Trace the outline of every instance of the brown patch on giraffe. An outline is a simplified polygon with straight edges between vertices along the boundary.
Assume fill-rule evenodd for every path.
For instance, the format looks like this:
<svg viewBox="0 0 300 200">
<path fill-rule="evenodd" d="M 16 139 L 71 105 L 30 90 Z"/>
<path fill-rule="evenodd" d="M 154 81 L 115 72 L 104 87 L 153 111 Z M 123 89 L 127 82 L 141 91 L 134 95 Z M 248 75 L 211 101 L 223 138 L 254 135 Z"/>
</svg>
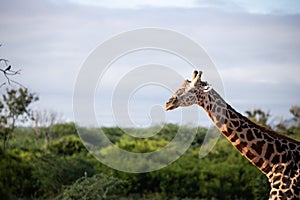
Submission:
<svg viewBox="0 0 300 200">
<path fill-rule="evenodd" d="M 244 129 L 240 126 L 238 126 L 236 130 L 238 132 L 242 132 L 243 130 Z"/>
<path fill-rule="evenodd" d="M 271 163 L 276 164 L 278 164 L 280 161 L 280 156 L 279 155 L 275 155 L 271 161 Z"/>
<path fill-rule="evenodd" d="M 254 134 L 256 138 L 261 139 L 263 139 L 261 131 L 258 129 L 253 129 L 253 134 Z"/>
<path fill-rule="evenodd" d="M 262 171 L 266 174 L 273 169 L 272 168 L 268 163 L 263 169 L 262 167 Z"/>
<path fill-rule="evenodd" d="M 259 141 L 257 142 L 252 144 L 251 147 L 254 151 L 256 151 L 259 156 L 262 152 L 263 146 L 265 143 L 264 141 Z"/>
<path fill-rule="evenodd" d="M 223 127 L 222 126 L 222 122 L 221 124 L 218 120 L 216 123 L 215 121 L 215 125 L 219 128 Z"/>
<path fill-rule="evenodd" d="M 293 150 L 296 149 L 296 145 L 293 143 L 289 143 L 289 149 Z"/>
<path fill-rule="evenodd" d="M 264 135 L 264 139 L 269 142 L 273 142 L 274 141 L 274 137 L 273 137 L 269 135 Z"/>
<path fill-rule="evenodd" d="M 246 154 L 247 157 L 251 160 L 256 157 L 255 153 L 254 155 L 249 149 Z"/>
<path fill-rule="evenodd" d="M 236 142 L 239 138 L 237 134 L 233 134 L 235 135 L 229 140 L 233 143 Z"/>
<path fill-rule="evenodd" d="M 237 120 L 233 120 L 231 121 L 234 127 L 239 127 L 240 126 L 240 122 Z"/>
<path fill-rule="evenodd" d="M 275 140 L 276 152 L 280 153 L 285 151 L 285 147 L 284 149 L 282 145 L 278 140 Z"/>
<path fill-rule="evenodd" d="M 240 135 L 240 138 L 245 139 L 245 136 L 242 132 Z"/>
<path fill-rule="evenodd" d="M 289 177 L 282 177 L 282 182 L 285 184 L 282 184 L 281 189 L 286 189 L 290 188 L 291 184 L 291 180 L 290 182 Z"/>
<path fill-rule="evenodd" d="M 276 189 L 279 189 L 280 186 L 280 182 L 278 182 L 276 183 L 271 186 Z"/>
<path fill-rule="evenodd" d="M 239 144 L 235 146 L 241 153 L 243 151 L 241 150 L 247 146 L 247 143 L 245 142 L 240 142 Z"/>
<path fill-rule="evenodd" d="M 227 137 L 231 134 L 227 131 L 223 130 L 222 133 Z"/>
<path fill-rule="evenodd" d="M 263 165 L 264 161 L 261 157 L 256 163 L 255 161 L 255 165 L 259 168 Z"/>
<path fill-rule="evenodd" d="M 274 145 L 270 143 L 268 143 L 267 146 L 266 153 L 265 151 L 265 156 L 264 156 L 268 161 L 269 159 L 274 152 Z"/>
<path fill-rule="evenodd" d="M 251 141 L 255 139 L 253 135 L 253 134 L 252 130 L 248 129 L 246 135 L 248 141 Z"/>
</svg>

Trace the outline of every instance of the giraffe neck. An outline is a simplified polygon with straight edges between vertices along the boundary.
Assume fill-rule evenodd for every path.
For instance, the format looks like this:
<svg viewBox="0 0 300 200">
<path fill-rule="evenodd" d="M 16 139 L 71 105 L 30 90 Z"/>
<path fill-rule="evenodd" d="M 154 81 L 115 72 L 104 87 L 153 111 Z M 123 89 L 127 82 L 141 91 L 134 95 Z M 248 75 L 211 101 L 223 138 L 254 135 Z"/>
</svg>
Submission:
<svg viewBox="0 0 300 200">
<path fill-rule="evenodd" d="M 289 149 L 296 153 L 295 155 L 299 155 L 299 145 L 300 143 L 291 139 L 278 134 L 254 123 L 236 111 L 228 104 L 227 104 L 215 90 L 211 89 L 211 90 L 203 94 L 205 100 L 199 106 L 203 107 L 216 126 L 235 148 L 254 165 L 271 179 L 273 175 L 274 166 L 280 164 L 278 163 L 286 162 L 293 159 L 293 153 L 288 153 Z"/>
</svg>

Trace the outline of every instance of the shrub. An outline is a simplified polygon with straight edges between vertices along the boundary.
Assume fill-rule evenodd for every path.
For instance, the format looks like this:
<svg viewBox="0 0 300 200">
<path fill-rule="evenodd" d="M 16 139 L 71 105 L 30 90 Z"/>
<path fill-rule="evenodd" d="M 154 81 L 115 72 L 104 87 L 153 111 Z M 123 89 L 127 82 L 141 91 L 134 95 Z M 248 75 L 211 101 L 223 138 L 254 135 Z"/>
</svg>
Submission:
<svg viewBox="0 0 300 200">
<path fill-rule="evenodd" d="M 87 173 L 85 173 L 85 175 L 77 180 L 76 181 L 75 183 L 71 185 L 66 187 L 62 194 L 55 199 L 60 200 L 70 200 L 74 199 L 75 200 L 79 199 L 92 200 L 101 200 L 103 199 L 108 200 L 119 199 L 118 195 L 121 193 L 121 189 L 125 182 L 111 176 L 104 176 L 101 174 L 97 174 L 91 177 L 87 177 Z"/>
<path fill-rule="evenodd" d="M 50 148 L 51 152 L 62 155 L 72 155 L 76 153 L 80 153 L 81 151 L 85 151 L 86 149 L 83 144 L 79 137 L 74 135 L 68 135 L 62 137 L 58 140 L 56 141 L 52 141 L 50 144 Z"/>
</svg>

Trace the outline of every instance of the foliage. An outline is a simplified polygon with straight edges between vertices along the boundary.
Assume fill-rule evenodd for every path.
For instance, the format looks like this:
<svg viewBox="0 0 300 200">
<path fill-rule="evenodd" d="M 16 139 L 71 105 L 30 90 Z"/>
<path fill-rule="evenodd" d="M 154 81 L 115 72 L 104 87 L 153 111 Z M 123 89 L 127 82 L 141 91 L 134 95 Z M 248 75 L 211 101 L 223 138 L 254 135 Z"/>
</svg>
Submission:
<svg viewBox="0 0 300 200">
<path fill-rule="evenodd" d="M 33 179 L 32 181 L 31 174 L 32 166 L 28 160 L 24 158 L 24 156 L 20 155 L 20 152 L 8 151 L 6 154 L 1 156 L 0 163 L 0 193 L 1 199 L 13 199 L 26 196 L 33 194 L 35 189 L 32 185 Z"/>
<path fill-rule="evenodd" d="M 199 149 L 207 132 L 207 128 L 197 128 L 197 135 L 188 151 L 175 162 L 160 170 L 148 173 L 132 174 L 113 170 L 95 159 L 86 150 L 76 132 L 75 126 L 68 124 L 54 124 L 55 133 L 48 152 L 43 151 L 43 138 L 35 139 L 33 129 L 27 128 L 16 128 L 11 147 L 6 154 L 0 156 L 0 193 L 1 199 L 130 199 L 267 199 L 270 188 L 265 176 L 237 152 L 227 140 L 222 137 L 206 157 L 199 159 Z M 108 128 L 102 129 L 108 137 L 112 138 L 115 144 L 126 150 L 134 152 L 150 152 L 163 147 L 175 137 L 174 131 L 180 129 L 187 135 L 196 129 L 192 127 L 182 127 L 172 124 L 167 124 L 162 127 L 153 127 L 135 130 L 131 129 L 124 130 L 128 133 L 140 134 L 144 133 L 149 134 L 154 130 L 159 131 L 157 136 L 146 138 L 135 138 L 127 135 L 119 128 Z M 99 129 L 87 128 L 79 128 L 84 132 L 83 136 L 91 142 L 101 142 L 97 136 Z M 300 137 L 299 126 L 295 126 L 293 137 Z M 121 158 L 116 160 L 120 164 L 125 164 Z M 115 153 L 107 148 L 107 153 Z M 142 163 L 132 163 L 144 167 Z M 204 145 L 210 145 L 209 141 Z M 158 164 L 153 161 L 153 165 Z"/>
<path fill-rule="evenodd" d="M 300 106 L 292 106 L 289 111 L 293 116 L 293 118 L 288 120 L 283 120 L 279 122 L 276 126 L 276 131 L 287 136 L 297 140 L 300 140 Z"/>
<path fill-rule="evenodd" d="M 45 149 L 46 151 L 49 150 L 49 145 L 52 135 L 52 129 L 53 125 L 58 123 L 60 121 L 59 116 L 57 113 L 57 112 L 50 110 L 36 110 L 34 113 L 33 122 L 34 120 L 34 130 L 36 137 L 38 137 L 43 136 L 45 140 Z"/>
<path fill-rule="evenodd" d="M 292 106 L 289 111 L 290 111 L 290 112 L 294 117 L 295 119 L 299 120 L 300 118 L 300 106 L 295 106 L 297 105 L 293 106 Z"/>
<path fill-rule="evenodd" d="M 38 196 L 51 196 L 55 195 L 62 190 L 63 186 L 72 184 L 75 181 L 82 176 L 85 172 L 91 174 L 95 173 L 92 163 L 87 159 L 83 157 L 79 156 L 75 157 L 60 157 L 54 154 L 42 154 L 42 156 L 39 156 L 32 160 L 33 165 L 32 176 L 34 179 L 33 183 L 36 188 L 35 195 Z"/>
<path fill-rule="evenodd" d="M 132 137 L 126 136 L 125 136 L 121 138 L 119 142 L 116 143 L 118 147 L 119 147 L 128 151 L 138 153 L 145 153 L 154 151 L 158 150 L 162 148 L 166 145 L 168 144 L 168 142 L 163 140 L 159 141 L 157 141 L 149 139 L 132 139 Z"/>
<path fill-rule="evenodd" d="M 101 174 L 95 174 L 94 176 L 90 177 L 87 176 L 86 172 L 85 175 L 77 180 L 76 179 L 75 183 L 65 188 L 61 195 L 60 195 L 55 199 L 60 200 L 70 200 L 74 199 L 75 200 L 79 199 L 92 200 L 108 200 L 119 199 L 118 194 L 120 194 L 122 190 L 121 191 L 123 184 L 124 186 L 125 181 L 123 181 L 111 176 L 105 176 Z"/>
<path fill-rule="evenodd" d="M 38 98 L 34 93 L 30 93 L 27 89 L 19 88 L 18 90 L 12 89 L 8 89 L 6 90 L 6 94 L 2 95 L 2 98 L 0 102 L 0 137 L 3 141 L 3 152 L 5 152 L 8 146 L 8 142 L 11 138 L 16 126 L 18 122 L 23 123 L 32 117 L 32 114 L 30 108 L 29 110 L 29 105 L 34 102 L 38 100 Z"/>
<path fill-rule="evenodd" d="M 60 123 L 54 124 L 51 128 L 52 134 L 52 138 L 55 139 L 59 138 L 63 136 L 70 135 L 77 135 L 77 130 L 75 124 L 72 122 L 68 123 Z"/>
<path fill-rule="evenodd" d="M 259 109 L 255 109 L 251 111 L 245 111 L 245 114 L 246 112 L 248 118 L 254 122 L 259 124 L 263 126 L 267 126 L 268 128 L 267 122 L 270 116 L 270 113 L 268 112 L 264 112 L 263 110 Z"/>
<path fill-rule="evenodd" d="M 79 153 L 86 150 L 80 139 L 77 136 L 73 135 L 66 135 L 55 141 L 51 142 L 50 146 L 50 150 L 54 153 L 58 155 L 71 155 Z"/>
</svg>

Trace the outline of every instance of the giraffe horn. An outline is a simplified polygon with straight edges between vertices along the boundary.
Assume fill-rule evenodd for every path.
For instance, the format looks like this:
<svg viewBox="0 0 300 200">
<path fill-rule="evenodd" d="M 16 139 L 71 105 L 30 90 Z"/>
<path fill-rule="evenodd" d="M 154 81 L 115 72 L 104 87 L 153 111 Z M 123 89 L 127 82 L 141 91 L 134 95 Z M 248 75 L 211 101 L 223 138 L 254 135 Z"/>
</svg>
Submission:
<svg viewBox="0 0 300 200">
<path fill-rule="evenodd" d="M 196 77 L 198 73 L 199 72 L 195 70 L 192 75 L 191 81 L 193 81 Z"/>
<path fill-rule="evenodd" d="M 201 80 L 201 77 L 203 73 L 204 72 L 200 71 L 198 73 L 200 77 Z"/>
<path fill-rule="evenodd" d="M 192 85 L 194 85 L 194 86 L 202 81 L 201 80 L 202 71 L 198 71 L 200 72 L 197 72 L 196 76 L 192 81 Z M 194 73 L 195 75 L 195 72 Z"/>
</svg>

